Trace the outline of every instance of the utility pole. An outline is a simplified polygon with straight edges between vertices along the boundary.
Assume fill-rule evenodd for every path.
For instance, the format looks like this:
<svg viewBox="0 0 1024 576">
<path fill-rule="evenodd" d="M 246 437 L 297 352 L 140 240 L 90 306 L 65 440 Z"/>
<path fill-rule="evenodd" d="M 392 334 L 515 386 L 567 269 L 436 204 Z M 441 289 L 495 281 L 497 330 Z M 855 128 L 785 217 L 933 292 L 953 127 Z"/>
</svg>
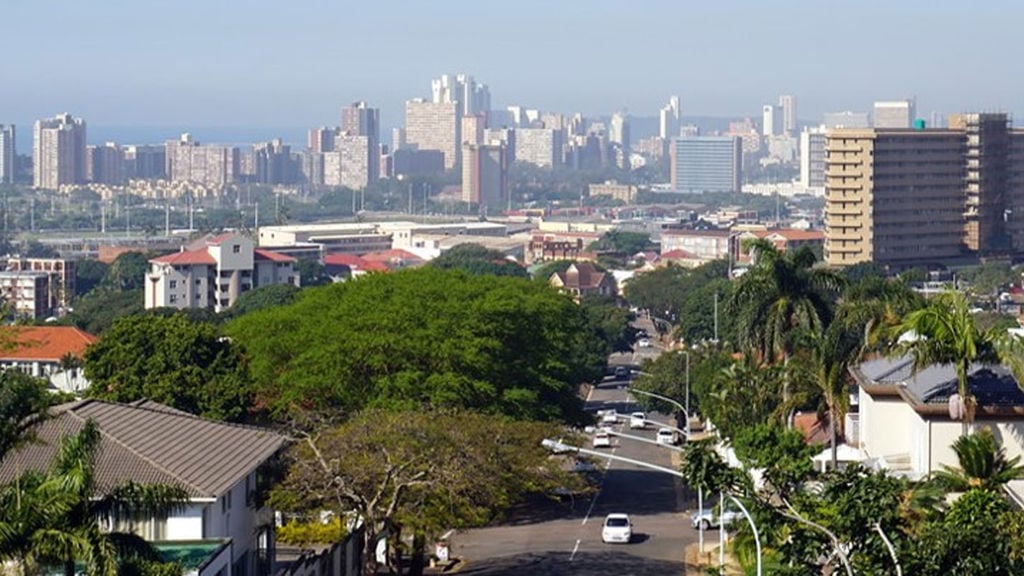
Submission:
<svg viewBox="0 0 1024 576">
<path fill-rule="evenodd" d="M 717 290 L 714 297 L 714 340 L 717 345 L 718 341 L 719 331 L 718 328 L 718 307 L 719 295 Z"/>
</svg>

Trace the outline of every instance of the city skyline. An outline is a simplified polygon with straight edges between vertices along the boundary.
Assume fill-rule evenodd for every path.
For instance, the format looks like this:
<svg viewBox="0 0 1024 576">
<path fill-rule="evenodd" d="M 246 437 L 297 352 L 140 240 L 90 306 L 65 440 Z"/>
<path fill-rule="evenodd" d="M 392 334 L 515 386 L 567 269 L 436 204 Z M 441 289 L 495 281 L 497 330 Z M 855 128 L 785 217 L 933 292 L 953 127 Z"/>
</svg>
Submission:
<svg viewBox="0 0 1024 576">
<path fill-rule="evenodd" d="M 894 5 L 876 0 L 832 6 L 782 2 L 728 2 L 711 5 L 656 1 L 637 6 L 614 0 L 589 1 L 585 13 L 577 5 L 524 0 L 511 9 L 464 1 L 418 4 L 393 1 L 355 7 L 324 2 L 291 5 L 255 0 L 239 7 L 192 0 L 150 3 L 146 9 L 126 0 L 91 5 L 62 0 L 12 0 L 6 13 L 8 22 L 45 23 L 45 27 L 12 25 L 6 36 L 9 44 L 34 47 L 20 52 L 4 73 L 9 90 L 0 95 L 0 123 L 24 126 L 65 111 L 88 120 L 91 127 L 151 127 L 296 128 L 333 124 L 342 106 L 360 100 L 380 108 L 382 129 L 402 125 L 405 100 L 430 97 L 431 80 L 443 74 L 470 74 L 490 87 L 494 109 L 514 105 L 568 114 L 606 116 L 623 109 L 635 116 L 656 117 L 670 95 L 680 95 L 681 116 L 757 117 L 762 106 L 787 93 L 798 98 L 800 121 L 814 120 L 831 111 L 868 111 L 874 101 L 916 97 L 920 116 L 971 110 L 1017 112 L 1019 83 L 1010 73 L 1013 55 L 989 38 L 1011 35 L 1024 6 L 1001 1 L 976 5 L 958 1 L 937 6 L 917 0 Z M 949 25 L 956 24 L 956 42 L 948 42 Z M 49 42 L 37 42 L 42 29 Z"/>
</svg>

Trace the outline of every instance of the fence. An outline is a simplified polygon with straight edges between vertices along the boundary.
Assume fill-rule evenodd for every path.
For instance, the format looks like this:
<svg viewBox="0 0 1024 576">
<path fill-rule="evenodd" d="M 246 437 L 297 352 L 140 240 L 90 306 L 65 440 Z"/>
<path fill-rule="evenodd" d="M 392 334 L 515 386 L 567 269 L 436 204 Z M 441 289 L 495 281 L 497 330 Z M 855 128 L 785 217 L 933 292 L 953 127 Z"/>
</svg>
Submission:
<svg viewBox="0 0 1024 576">
<path fill-rule="evenodd" d="M 341 541 L 321 550 L 302 550 L 294 560 L 287 561 L 276 571 L 274 576 L 363 576 L 363 532 L 364 528 L 360 527 L 352 531 Z"/>
</svg>

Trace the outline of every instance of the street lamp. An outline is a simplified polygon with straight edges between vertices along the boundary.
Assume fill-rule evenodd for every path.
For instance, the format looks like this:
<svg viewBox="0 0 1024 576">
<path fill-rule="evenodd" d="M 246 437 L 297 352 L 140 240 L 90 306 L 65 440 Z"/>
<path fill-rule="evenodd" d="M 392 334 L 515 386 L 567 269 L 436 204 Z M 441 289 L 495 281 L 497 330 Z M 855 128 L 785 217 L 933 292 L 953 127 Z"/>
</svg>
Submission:
<svg viewBox="0 0 1024 576">
<path fill-rule="evenodd" d="M 683 412 L 686 418 L 686 427 L 685 434 L 688 441 L 690 438 L 690 434 L 691 430 L 690 425 L 690 414 L 687 408 L 677 401 L 662 395 L 638 389 L 631 387 L 627 387 L 626 390 L 631 393 L 639 394 L 649 396 L 666 402 L 671 404 L 678 409 Z M 641 374 L 645 374 L 642 371 Z"/>
<path fill-rule="evenodd" d="M 614 461 L 618 461 L 669 474 L 686 480 L 685 476 L 679 471 L 642 461 L 602 452 L 590 450 L 567 444 L 557 440 L 542 439 L 542 446 L 556 453 L 570 452 L 599 457 Z M 738 499 L 730 494 L 726 494 L 738 507 L 744 515 L 752 530 L 754 535 L 757 558 L 756 571 L 757 576 L 762 576 L 762 553 L 759 533 L 751 515 Z"/>
</svg>

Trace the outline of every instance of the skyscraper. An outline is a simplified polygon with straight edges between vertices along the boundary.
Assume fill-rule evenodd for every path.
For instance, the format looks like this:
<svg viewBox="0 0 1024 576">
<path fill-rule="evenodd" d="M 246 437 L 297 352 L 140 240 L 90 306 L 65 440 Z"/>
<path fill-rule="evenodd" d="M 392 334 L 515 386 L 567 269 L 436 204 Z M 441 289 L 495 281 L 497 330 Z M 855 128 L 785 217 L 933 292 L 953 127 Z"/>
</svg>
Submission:
<svg viewBox="0 0 1024 576">
<path fill-rule="evenodd" d="M 490 92 L 486 85 L 475 81 L 472 75 L 460 74 L 454 76 L 446 74 L 432 81 L 431 85 L 432 91 L 432 103 L 458 103 L 458 113 L 459 117 L 474 115 L 478 113 L 487 113 L 490 109 Z"/>
<path fill-rule="evenodd" d="M 467 203 L 478 205 L 480 214 L 500 214 L 506 207 L 508 200 L 508 159 L 506 147 L 499 140 L 491 143 L 477 145 L 466 142 L 463 146 L 462 184 L 462 200 Z"/>
<path fill-rule="evenodd" d="M 360 101 L 342 109 L 341 133 L 344 135 L 365 137 L 367 141 L 365 145 L 367 154 L 366 165 L 361 171 L 366 173 L 366 183 L 360 187 L 364 187 L 377 181 L 380 173 L 380 119 L 378 108 L 370 108 L 366 102 Z"/>
<path fill-rule="evenodd" d="M 0 184 L 14 182 L 16 168 L 15 127 L 13 124 L 9 125 L 0 124 Z"/>
<path fill-rule="evenodd" d="M 671 180 L 674 190 L 690 193 L 717 192 L 739 192 L 741 188 L 742 174 L 742 140 L 734 135 L 733 136 L 680 137 L 674 140 L 671 150 Z"/>
<path fill-rule="evenodd" d="M 55 190 L 62 185 L 84 183 L 86 179 L 86 123 L 80 118 L 75 118 L 66 113 L 50 119 L 37 121 L 34 126 L 33 160 L 34 164 L 33 185 L 38 188 Z"/>
<path fill-rule="evenodd" d="M 792 95 L 780 95 L 778 104 L 782 114 L 782 133 L 786 135 L 791 135 L 795 134 L 797 123 L 796 97 Z"/>
<path fill-rule="evenodd" d="M 213 186 L 222 186 L 236 182 L 240 173 L 240 155 L 238 147 L 218 145 L 201 145 L 186 133 L 176 140 L 166 142 L 167 178 L 174 182 L 198 182 Z"/>
<path fill-rule="evenodd" d="M 539 167 L 551 168 L 562 163 L 562 154 L 563 144 L 561 131 L 543 128 L 519 128 L 514 131 L 515 145 L 515 158 L 517 162 L 529 163 Z"/>
<path fill-rule="evenodd" d="M 310 129 L 308 133 L 308 148 L 313 153 L 322 153 L 334 150 L 334 142 L 337 132 L 336 128 L 324 127 Z"/>
<path fill-rule="evenodd" d="M 665 140 L 679 136 L 680 108 L 679 96 L 672 96 L 666 106 L 661 109 L 659 116 L 659 137 Z"/>
<path fill-rule="evenodd" d="M 873 127 L 878 128 L 910 128 L 915 118 L 915 104 L 913 99 L 893 101 L 879 101 L 874 103 L 873 123 Z"/>
<path fill-rule="evenodd" d="M 124 184 L 126 177 L 124 150 L 114 142 L 108 142 L 99 146 L 87 146 L 87 180 L 96 183 L 115 185 Z"/>
<path fill-rule="evenodd" d="M 769 104 L 763 105 L 762 114 L 762 136 L 771 136 L 775 134 L 775 106 Z"/>
<path fill-rule="evenodd" d="M 612 115 L 609 128 L 609 141 L 613 143 L 618 144 L 627 155 L 630 149 L 630 127 L 628 117 L 625 112 L 617 112 Z"/>
<path fill-rule="evenodd" d="M 455 102 L 426 102 L 423 98 L 406 101 L 406 115 L 405 138 L 406 145 L 421 150 L 436 150 L 443 153 L 445 170 L 450 170 L 459 165 L 461 148 L 461 118 L 458 111 L 459 104 Z"/>
<path fill-rule="evenodd" d="M 823 130 L 816 128 L 804 128 L 800 135 L 800 183 L 805 188 L 822 188 L 825 183 L 825 148 L 826 136 Z"/>
</svg>

